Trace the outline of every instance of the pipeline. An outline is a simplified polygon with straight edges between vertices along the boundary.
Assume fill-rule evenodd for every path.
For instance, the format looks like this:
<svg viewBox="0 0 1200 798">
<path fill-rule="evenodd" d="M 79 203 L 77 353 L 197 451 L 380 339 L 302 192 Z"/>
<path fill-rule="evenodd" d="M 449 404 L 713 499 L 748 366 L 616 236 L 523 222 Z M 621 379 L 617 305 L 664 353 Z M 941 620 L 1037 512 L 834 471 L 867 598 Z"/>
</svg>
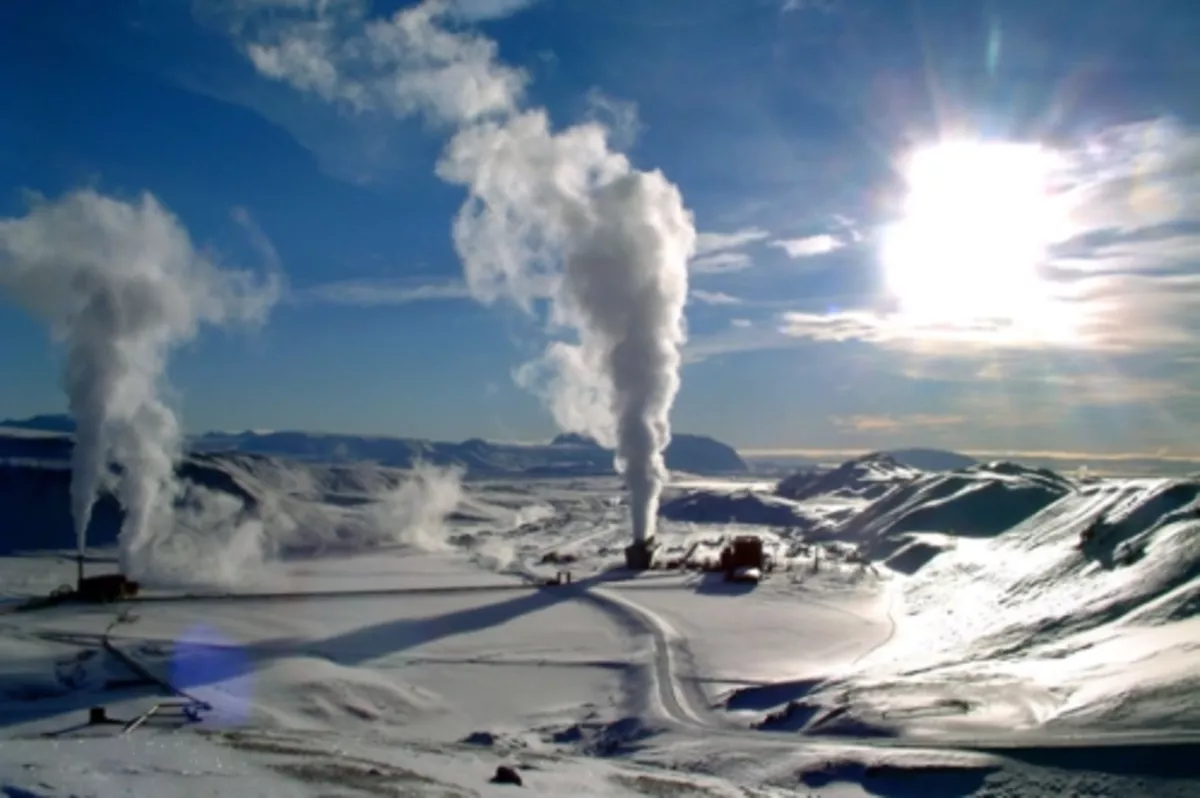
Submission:
<svg viewBox="0 0 1200 798">
<path fill-rule="evenodd" d="M 192 602 L 230 602 L 296 601 L 407 596 L 430 596 L 498 592 L 525 591 L 541 588 L 545 584 L 526 581 L 509 584 L 359 589 L 348 590 L 253 592 L 205 593 L 190 593 L 128 596 L 118 599 L 122 605 Z M 0 608 L 0 614 L 32 611 L 67 604 L 90 604 L 95 602 L 83 598 L 65 586 L 47 596 L 38 597 Z"/>
</svg>

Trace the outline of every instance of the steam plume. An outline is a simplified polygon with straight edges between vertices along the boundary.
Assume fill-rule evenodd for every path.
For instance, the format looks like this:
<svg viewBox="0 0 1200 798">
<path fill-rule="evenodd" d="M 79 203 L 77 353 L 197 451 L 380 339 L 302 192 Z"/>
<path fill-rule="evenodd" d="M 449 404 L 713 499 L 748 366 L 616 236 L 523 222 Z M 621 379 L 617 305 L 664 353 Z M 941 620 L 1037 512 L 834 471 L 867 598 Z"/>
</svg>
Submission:
<svg viewBox="0 0 1200 798">
<path fill-rule="evenodd" d="M 544 267 L 562 264 L 561 278 L 550 290 L 555 320 L 577 329 L 579 344 L 553 343 L 543 362 L 553 376 L 551 406 L 561 427 L 588 433 L 615 447 L 629 489 L 634 537 L 640 541 L 652 537 L 658 497 L 665 474 L 662 453 L 669 441 L 669 412 L 679 386 L 680 347 L 684 340 L 683 310 L 687 292 L 686 262 L 694 245 L 694 230 L 679 193 L 659 172 L 634 171 L 624 157 L 608 151 L 605 129 L 595 124 L 581 125 L 553 135 L 543 112 L 533 110 L 499 123 L 484 123 L 463 130 L 451 142 L 439 166 L 439 174 L 448 181 L 467 185 L 471 195 L 455 223 L 454 239 L 474 295 L 488 302 L 504 292 L 525 303 L 540 293 Z M 599 384 L 590 376 L 603 375 Z"/>
<path fill-rule="evenodd" d="M 683 312 L 687 291 L 686 261 L 695 247 L 695 229 L 678 190 L 659 172 L 642 172 L 609 148 L 607 129 L 594 121 L 554 132 L 544 110 L 520 110 L 525 75 L 497 63 L 495 43 L 452 25 L 453 7 L 440 0 L 429 0 L 386 19 L 366 20 L 363 5 L 314 6 L 308 15 L 284 21 L 277 15 L 259 27 L 240 19 L 234 27 L 240 36 L 256 30 L 242 46 L 261 73 L 356 111 L 420 113 L 433 122 L 457 128 L 437 167 L 443 180 L 466 187 L 469 196 L 454 225 L 454 239 L 473 296 L 487 304 L 506 297 L 530 312 L 536 299 L 550 300 L 552 325 L 574 334 L 575 341 L 553 341 L 542 360 L 521 372 L 525 383 L 545 392 L 558 424 L 567 430 L 588 433 L 615 447 L 630 493 L 635 540 L 653 536 L 658 497 L 665 474 L 662 453 L 669 441 L 669 413 L 679 386 L 680 348 L 685 339 Z"/>
<path fill-rule="evenodd" d="M 273 280 L 259 285 L 246 273 L 222 271 L 195 251 L 183 226 L 148 193 L 132 204 L 81 189 L 54 202 L 38 201 L 25 218 L 0 220 L 0 288 L 37 316 L 51 323 L 53 335 L 66 347 L 64 384 L 77 428 L 72 465 L 71 501 L 78 546 L 82 554 L 94 499 L 111 462 L 120 466 L 116 490 L 126 515 L 120 536 L 122 569 L 135 577 L 148 569 L 148 547 L 155 535 L 169 533 L 171 510 L 178 488 L 173 469 L 180 453 L 181 433 L 175 414 L 158 395 L 167 357 L 171 348 L 196 336 L 200 324 L 260 319 L 272 303 L 277 287 Z"/>
</svg>

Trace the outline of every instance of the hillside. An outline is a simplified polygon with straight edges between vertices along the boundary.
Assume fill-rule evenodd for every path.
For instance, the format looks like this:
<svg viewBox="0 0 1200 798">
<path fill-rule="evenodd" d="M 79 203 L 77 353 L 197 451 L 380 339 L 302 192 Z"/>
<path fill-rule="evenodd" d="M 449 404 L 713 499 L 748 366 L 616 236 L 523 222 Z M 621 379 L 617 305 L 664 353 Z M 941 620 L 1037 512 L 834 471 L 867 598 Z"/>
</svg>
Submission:
<svg viewBox="0 0 1200 798">
<path fill-rule="evenodd" d="M 920 470 L 903 465 L 886 453 L 875 453 L 846 462 L 834 469 L 826 471 L 814 470 L 801 471 L 781 481 L 776 488 L 777 495 L 796 501 L 800 501 L 822 495 L 836 494 L 845 498 L 875 499 L 882 495 L 895 485 L 907 483 L 922 475 Z"/>
</svg>

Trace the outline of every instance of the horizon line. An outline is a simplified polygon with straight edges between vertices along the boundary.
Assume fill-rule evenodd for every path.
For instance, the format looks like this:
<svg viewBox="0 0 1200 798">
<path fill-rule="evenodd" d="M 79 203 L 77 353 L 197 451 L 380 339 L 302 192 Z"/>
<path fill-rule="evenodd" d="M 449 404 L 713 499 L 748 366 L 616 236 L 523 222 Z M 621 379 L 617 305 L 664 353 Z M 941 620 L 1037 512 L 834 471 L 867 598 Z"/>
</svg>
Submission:
<svg viewBox="0 0 1200 798">
<path fill-rule="evenodd" d="M 1054 450 L 978 449 L 954 449 L 932 446 L 894 446 L 835 448 L 780 447 L 776 448 L 742 447 L 728 443 L 714 436 L 695 433 L 680 433 L 705 437 L 729 446 L 741 457 L 750 459 L 795 458 L 817 459 L 824 458 L 846 460 L 877 452 L 887 452 L 913 448 L 934 450 L 980 458 L 1004 459 L 1013 458 L 1056 460 L 1093 460 L 1107 462 L 1117 462 L 1137 460 L 1169 462 L 1200 462 L 1200 453 L 1132 452 L 1089 452 Z M 184 432 L 185 439 L 207 435 L 220 435 L 296 433 L 317 436 L 410 439 L 414 436 L 390 433 L 355 433 L 292 429 L 283 430 L 256 428 L 238 430 L 208 430 L 201 432 Z M 504 445 L 529 446 L 549 445 L 562 432 L 545 439 L 485 439 L 489 443 Z M 0 423 L 0 429 L 37 435 L 71 434 L 63 431 L 15 426 Z M 68 416 L 60 413 L 42 413 L 23 419 L 3 419 L 9 422 L 27 421 L 39 417 Z"/>
<path fill-rule="evenodd" d="M 821 448 L 778 448 L 774 449 L 751 447 L 742 448 L 734 447 L 740 456 L 751 459 L 767 459 L 772 457 L 793 458 L 853 458 L 877 452 L 897 451 L 907 448 L 927 448 L 979 458 L 1018 458 L 1060 460 L 1094 460 L 1110 462 L 1116 461 L 1147 460 L 1170 462 L 1183 462 L 1200 461 L 1200 454 L 1180 454 L 1137 452 L 1108 453 L 1044 450 L 941 449 L 936 447 L 857 448 L 849 449 Z"/>
</svg>

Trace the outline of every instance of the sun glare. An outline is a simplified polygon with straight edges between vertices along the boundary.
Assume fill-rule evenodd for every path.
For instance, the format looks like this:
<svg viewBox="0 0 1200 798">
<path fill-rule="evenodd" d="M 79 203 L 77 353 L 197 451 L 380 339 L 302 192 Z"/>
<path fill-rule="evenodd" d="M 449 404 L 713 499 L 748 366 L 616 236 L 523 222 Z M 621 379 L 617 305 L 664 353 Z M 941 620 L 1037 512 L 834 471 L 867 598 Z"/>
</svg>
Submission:
<svg viewBox="0 0 1200 798">
<path fill-rule="evenodd" d="M 885 232 L 881 257 L 888 289 L 898 301 L 903 315 L 918 324 L 968 324 L 985 320 L 1045 333 L 1059 326 L 1037 270 L 1061 229 L 1059 208 L 1049 188 L 1055 164 L 1053 153 L 1037 145 L 999 142 L 953 141 L 918 150 L 910 157 L 906 172 L 908 188 L 903 217 Z"/>
</svg>

